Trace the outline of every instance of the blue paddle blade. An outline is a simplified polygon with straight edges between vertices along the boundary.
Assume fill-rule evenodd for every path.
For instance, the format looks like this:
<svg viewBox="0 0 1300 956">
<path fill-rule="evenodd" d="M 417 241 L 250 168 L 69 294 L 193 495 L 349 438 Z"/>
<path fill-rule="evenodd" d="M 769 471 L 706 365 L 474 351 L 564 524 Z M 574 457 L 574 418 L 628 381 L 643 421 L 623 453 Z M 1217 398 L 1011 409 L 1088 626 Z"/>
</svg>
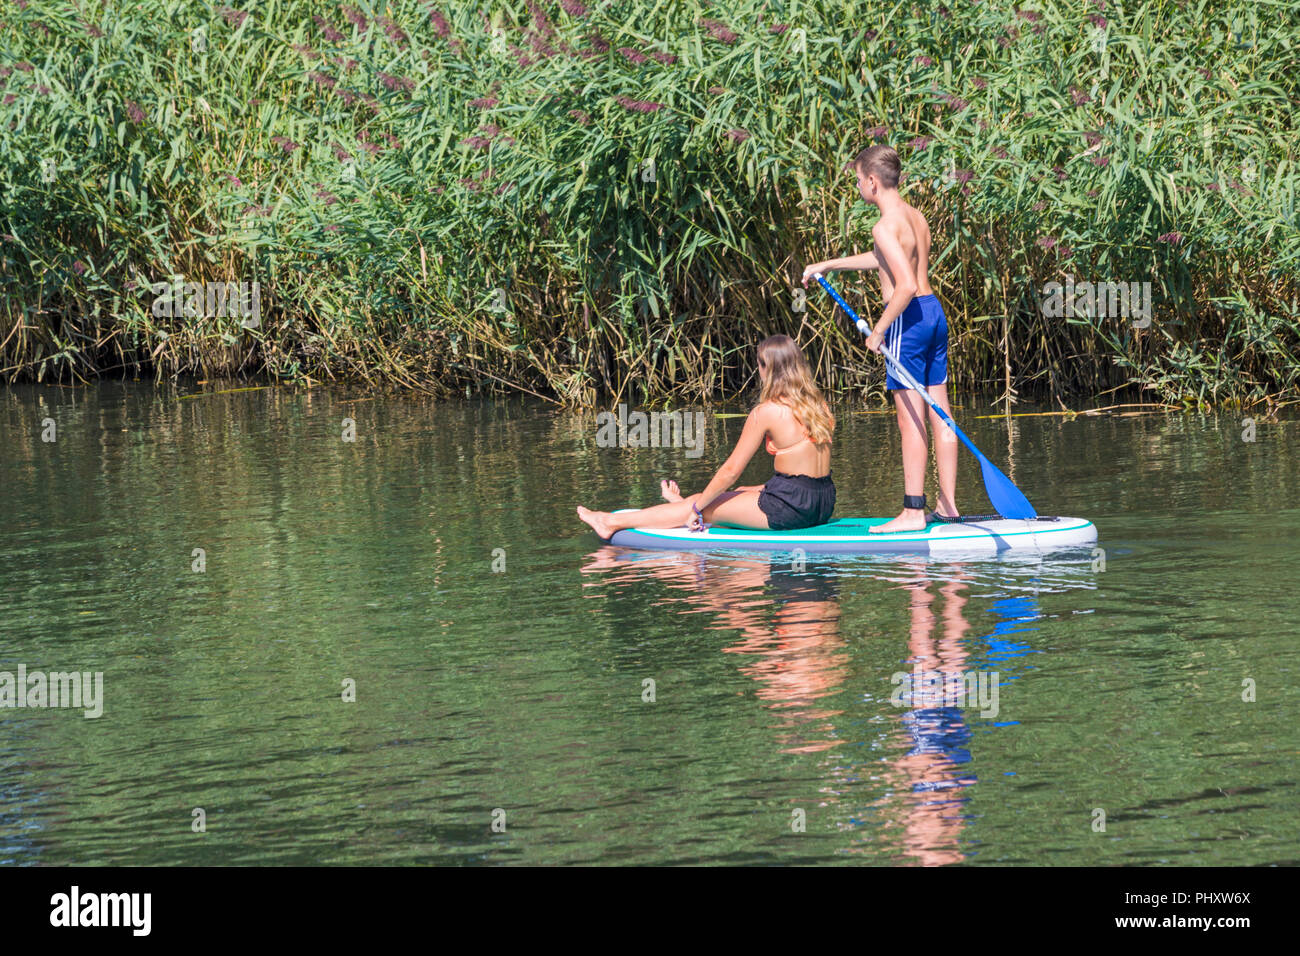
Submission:
<svg viewBox="0 0 1300 956">
<path fill-rule="evenodd" d="M 988 459 L 981 453 L 976 456 L 979 462 L 987 495 L 995 511 L 1007 519 L 1033 519 L 1037 517 L 1036 512 L 1023 493 Z"/>
</svg>

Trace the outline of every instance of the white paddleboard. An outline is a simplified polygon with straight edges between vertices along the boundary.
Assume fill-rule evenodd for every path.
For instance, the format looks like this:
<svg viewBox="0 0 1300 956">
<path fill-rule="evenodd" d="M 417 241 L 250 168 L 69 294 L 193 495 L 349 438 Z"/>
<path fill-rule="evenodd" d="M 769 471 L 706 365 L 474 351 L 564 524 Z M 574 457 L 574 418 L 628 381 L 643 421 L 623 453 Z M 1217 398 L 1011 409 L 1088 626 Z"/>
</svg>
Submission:
<svg viewBox="0 0 1300 956">
<path fill-rule="evenodd" d="M 918 552 L 935 554 L 976 553 L 993 554 L 1012 550 L 1041 551 L 1090 546 L 1097 541 L 1097 528 L 1087 519 L 1064 517 L 1042 517 L 1027 520 L 996 518 L 985 520 L 976 517 L 959 523 L 931 522 L 923 532 L 870 533 L 869 528 L 886 523 L 889 518 L 842 518 L 819 526 L 793 531 L 756 530 L 709 526 L 702 532 L 694 532 L 685 527 L 662 529 L 625 529 L 615 532 L 609 543 L 631 548 L 671 550 L 733 550 L 786 551 L 798 548 L 810 553 L 859 553 Z"/>
</svg>

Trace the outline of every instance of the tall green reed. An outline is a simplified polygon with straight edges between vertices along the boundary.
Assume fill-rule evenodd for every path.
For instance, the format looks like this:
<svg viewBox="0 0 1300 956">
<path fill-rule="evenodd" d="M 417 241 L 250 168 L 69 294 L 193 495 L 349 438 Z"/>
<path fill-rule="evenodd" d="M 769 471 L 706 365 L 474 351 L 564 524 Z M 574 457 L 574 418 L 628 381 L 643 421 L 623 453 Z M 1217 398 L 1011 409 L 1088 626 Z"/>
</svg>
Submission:
<svg viewBox="0 0 1300 956">
<path fill-rule="evenodd" d="M 860 202 L 844 164 L 867 143 L 889 141 L 904 157 L 904 195 L 927 213 L 935 235 L 932 279 L 949 312 L 954 387 L 1069 398 L 1131 388 L 1167 400 L 1248 400 L 1295 390 L 1297 338 L 1295 9 L 1285 4 L 1184 2 L 931 5 L 869 2 L 504 2 L 485 12 L 468 3 L 380 2 L 335 6 L 288 0 L 210 7 L 186 0 L 5 6 L 0 61 L 0 260 L 0 376 L 67 380 L 123 372 L 222 374 L 254 370 L 305 382 L 342 378 L 436 390 L 513 388 L 576 404 L 604 395 L 643 400 L 714 395 L 752 382 L 752 344 L 774 331 L 794 333 L 829 387 L 879 391 L 879 377 L 854 335 L 813 292 L 804 302 L 796 283 L 805 262 L 867 247 L 874 213 Z M 191 281 L 259 280 L 267 313 L 256 330 L 224 318 L 154 316 L 150 284 L 175 276 Z M 1152 281 L 1156 308 L 1148 327 L 1099 314 L 1051 318 L 1040 308 L 1046 282 Z M 869 315 L 879 311 L 871 280 L 847 284 Z"/>
</svg>

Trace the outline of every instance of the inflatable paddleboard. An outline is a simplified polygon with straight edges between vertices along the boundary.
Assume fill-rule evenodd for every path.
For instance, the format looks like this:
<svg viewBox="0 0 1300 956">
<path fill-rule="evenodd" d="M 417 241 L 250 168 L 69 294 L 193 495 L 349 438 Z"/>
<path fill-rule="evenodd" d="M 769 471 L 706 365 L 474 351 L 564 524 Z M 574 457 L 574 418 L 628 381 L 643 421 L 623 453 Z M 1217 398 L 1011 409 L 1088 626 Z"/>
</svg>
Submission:
<svg viewBox="0 0 1300 956">
<path fill-rule="evenodd" d="M 976 553 L 993 554 L 1008 551 L 1044 551 L 1093 545 L 1097 539 L 1097 528 L 1086 519 L 1065 517 L 1040 517 L 1034 520 L 972 517 L 960 522 L 930 522 L 924 531 L 872 534 L 869 529 L 892 519 L 884 518 L 842 518 L 819 526 L 793 531 L 757 530 L 710 526 L 704 532 L 693 532 L 686 527 L 663 529 L 621 529 L 612 536 L 610 544 L 629 548 L 675 550 L 730 550 L 787 551 L 798 548 L 810 553 L 874 553 L 905 552 L 939 554 Z"/>
</svg>

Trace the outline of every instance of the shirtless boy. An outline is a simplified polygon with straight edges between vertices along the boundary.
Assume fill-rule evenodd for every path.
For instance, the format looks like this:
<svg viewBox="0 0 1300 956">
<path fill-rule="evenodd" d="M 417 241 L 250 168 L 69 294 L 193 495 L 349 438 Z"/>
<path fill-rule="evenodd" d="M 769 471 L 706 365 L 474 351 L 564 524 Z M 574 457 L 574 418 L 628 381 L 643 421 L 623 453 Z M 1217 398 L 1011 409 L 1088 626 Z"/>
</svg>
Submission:
<svg viewBox="0 0 1300 956">
<path fill-rule="evenodd" d="M 930 287 L 927 270 L 932 235 L 923 214 L 902 199 L 897 188 L 902 165 L 895 149 L 877 144 L 861 152 L 853 162 L 861 198 L 877 206 L 882 214 L 872 229 L 873 251 L 808 265 L 802 274 L 804 286 L 817 273 L 857 270 L 879 270 L 885 309 L 866 343 L 876 353 L 885 345 L 945 412 L 951 412 L 947 395 L 947 325 L 942 306 Z M 946 520 L 959 515 L 955 500 L 958 445 L 953 434 L 923 399 L 887 372 L 886 387 L 893 392 L 901 438 L 904 472 L 903 511 L 894 519 L 871 530 L 880 533 L 923 530 L 929 520 Z M 936 509 L 926 518 L 925 482 L 928 459 L 927 416 L 934 433 L 940 492 Z"/>
</svg>

